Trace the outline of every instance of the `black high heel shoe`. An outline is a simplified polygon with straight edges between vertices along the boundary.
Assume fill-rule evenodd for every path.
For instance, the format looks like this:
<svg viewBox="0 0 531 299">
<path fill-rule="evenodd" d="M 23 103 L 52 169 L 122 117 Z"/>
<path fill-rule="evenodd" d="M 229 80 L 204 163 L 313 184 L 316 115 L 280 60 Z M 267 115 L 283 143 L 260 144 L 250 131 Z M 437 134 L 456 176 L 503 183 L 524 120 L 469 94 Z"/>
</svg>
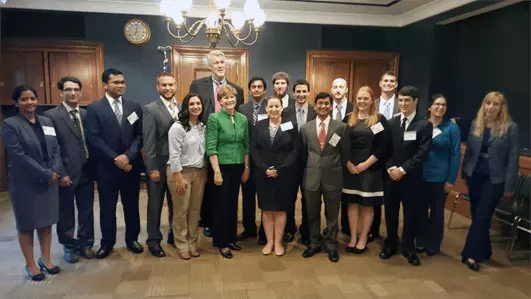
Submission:
<svg viewBox="0 0 531 299">
<path fill-rule="evenodd" d="M 27 265 L 25 266 L 25 270 L 27 274 L 32 281 L 41 281 L 45 279 L 45 274 L 41 272 L 35 275 L 31 273 Z"/>
<path fill-rule="evenodd" d="M 468 268 L 474 271 L 479 272 L 480 268 L 480 264 L 474 261 L 473 263 L 468 260 L 470 259 L 462 257 L 462 263 L 467 265 Z"/>
<path fill-rule="evenodd" d="M 45 264 L 42 258 L 43 257 L 39 258 L 38 262 L 39 268 L 40 266 L 41 271 L 45 271 L 51 275 L 54 275 L 60 273 L 61 269 L 60 267 L 56 266 L 55 266 L 52 268 L 48 268 Z"/>
</svg>

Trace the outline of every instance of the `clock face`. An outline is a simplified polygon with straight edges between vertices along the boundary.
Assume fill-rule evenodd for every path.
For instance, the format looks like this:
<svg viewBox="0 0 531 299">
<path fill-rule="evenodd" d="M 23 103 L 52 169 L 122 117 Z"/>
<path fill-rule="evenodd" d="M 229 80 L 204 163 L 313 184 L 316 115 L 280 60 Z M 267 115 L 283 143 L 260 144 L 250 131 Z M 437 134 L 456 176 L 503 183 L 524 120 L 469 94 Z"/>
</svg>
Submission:
<svg viewBox="0 0 531 299">
<path fill-rule="evenodd" d="M 146 23 L 140 20 L 134 19 L 126 23 L 124 30 L 125 38 L 131 43 L 137 45 L 142 45 L 148 42 L 150 38 L 151 34 L 149 27 Z"/>
</svg>

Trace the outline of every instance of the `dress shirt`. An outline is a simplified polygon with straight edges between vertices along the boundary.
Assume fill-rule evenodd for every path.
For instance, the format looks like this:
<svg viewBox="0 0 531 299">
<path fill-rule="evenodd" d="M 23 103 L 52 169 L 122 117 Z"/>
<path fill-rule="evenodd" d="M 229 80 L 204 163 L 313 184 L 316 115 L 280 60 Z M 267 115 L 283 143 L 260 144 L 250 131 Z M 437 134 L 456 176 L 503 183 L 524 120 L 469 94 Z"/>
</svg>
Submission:
<svg viewBox="0 0 531 299">
<path fill-rule="evenodd" d="M 114 103 L 115 99 L 111 97 L 108 93 L 105 93 L 105 96 L 107 100 L 108 100 L 111 107 L 114 113 L 116 114 Z M 118 100 L 118 105 L 123 117 L 123 109 L 122 100 L 122 96 L 115 100 Z"/>
<path fill-rule="evenodd" d="M 282 103 L 284 108 L 288 107 L 289 103 L 289 96 L 287 92 L 284 97 L 280 100 L 282 100 Z"/>
<path fill-rule="evenodd" d="M 83 140 L 83 144 L 84 144 L 88 159 L 89 155 L 88 149 L 86 145 L 85 138 L 84 127 L 80 112 L 79 105 L 74 109 L 75 108 L 72 108 L 65 103 L 63 101 L 63 105 L 69 114 L 73 122 L 74 120 L 72 115 L 70 112 L 73 110 L 77 110 L 76 116 L 78 119 L 81 127 L 81 131 Z"/>
<path fill-rule="evenodd" d="M 414 118 L 416 114 L 416 111 L 413 112 L 413 113 L 407 116 L 406 124 L 406 128 L 405 128 L 407 132 L 407 128 L 408 130 L 410 123 L 411 125 L 411 122 Z M 401 113 L 400 124 L 402 124 L 402 122 L 405 116 L 402 114 Z"/>
<path fill-rule="evenodd" d="M 325 132 L 327 136 L 328 134 L 328 129 L 331 118 L 329 115 L 323 122 L 324 122 Z M 315 120 L 316 120 L 317 136 L 318 139 L 321 127 L 321 121 L 318 116 Z"/>
<path fill-rule="evenodd" d="M 175 122 L 171 127 L 168 134 L 169 140 L 169 159 L 167 164 L 171 167 L 172 173 L 181 172 L 184 167 L 193 168 L 202 168 L 206 165 L 205 160 L 206 142 L 205 127 L 201 122 L 194 126 L 190 123 L 191 128 L 187 133 L 180 122 Z"/>
<path fill-rule="evenodd" d="M 393 93 L 393 95 L 390 99 L 386 100 L 382 97 L 380 97 L 379 109 L 379 113 L 385 116 L 387 120 L 391 119 L 393 116 L 394 107 L 395 101 L 395 96 Z M 385 114 L 386 108 L 386 106 L 389 106 L 389 114 L 387 115 Z"/>
<path fill-rule="evenodd" d="M 299 132 L 300 130 L 300 128 L 306 123 L 308 112 L 308 103 L 303 103 L 305 104 L 301 105 L 298 103 L 296 103 L 296 115 L 298 126 Z"/>
<path fill-rule="evenodd" d="M 348 102 L 346 98 L 343 98 L 343 99 L 340 104 L 341 104 L 341 119 L 338 121 L 342 121 L 345 118 L 347 106 L 347 102 Z M 335 118 L 337 111 L 337 104 L 335 100 L 334 99 L 333 104 L 332 116 L 335 120 Z"/>
<path fill-rule="evenodd" d="M 216 98 L 217 81 L 213 78 L 215 77 L 212 77 L 213 87 L 213 94 Z M 224 78 L 220 81 L 219 80 L 220 85 L 222 86 L 226 84 L 227 84 L 227 82 L 226 77 Z M 217 101 L 217 98 L 213 99 Z"/>
<path fill-rule="evenodd" d="M 166 100 L 164 97 L 160 96 L 161 101 L 164 103 L 168 111 L 172 117 L 172 118 L 177 119 L 179 111 L 177 106 L 177 102 L 174 97 L 171 101 L 173 104 L 173 108 L 170 108 L 170 101 Z"/>
</svg>

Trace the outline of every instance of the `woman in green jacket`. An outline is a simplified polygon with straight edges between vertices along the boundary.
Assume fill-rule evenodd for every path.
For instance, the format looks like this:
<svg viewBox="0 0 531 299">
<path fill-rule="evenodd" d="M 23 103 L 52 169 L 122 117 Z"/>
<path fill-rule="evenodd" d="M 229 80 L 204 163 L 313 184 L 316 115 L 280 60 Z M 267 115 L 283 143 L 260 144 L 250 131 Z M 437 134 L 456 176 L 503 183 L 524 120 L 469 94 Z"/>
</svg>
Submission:
<svg viewBox="0 0 531 299">
<path fill-rule="evenodd" d="M 217 112 L 210 115 L 207 123 L 206 152 L 214 172 L 214 180 L 215 188 L 213 193 L 216 197 L 212 198 L 213 220 L 213 245 L 219 248 L 221 255 L 226 258 L 232 258 L 231 250 L 242 250 L 236 243 L 238 199 L 240 183 L 248 180 L 250 171 L 249 166 L 249 154 L 248 122 L 246 116 L 235 111 L 237 91 L 231 86 L 227 84 L 220 88 L 217 98 L 222 108 Z"/>
</svg>

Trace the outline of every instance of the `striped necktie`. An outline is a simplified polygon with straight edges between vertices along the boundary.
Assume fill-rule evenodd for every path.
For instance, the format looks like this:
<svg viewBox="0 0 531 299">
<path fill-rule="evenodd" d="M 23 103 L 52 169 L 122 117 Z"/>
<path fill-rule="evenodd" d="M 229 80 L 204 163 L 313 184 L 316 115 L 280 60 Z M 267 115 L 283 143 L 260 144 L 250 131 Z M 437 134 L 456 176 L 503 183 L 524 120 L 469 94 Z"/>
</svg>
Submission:
<svg viewBox="0 0 531 299">
<path fill-rule="evenodd" d="M 120 126 L 122 125 L 122 112 L 119 105 L 119 100 L 117 100 L 115 99 L 113 104 L 114 108 L 114 113 Z"/>
</svg>

